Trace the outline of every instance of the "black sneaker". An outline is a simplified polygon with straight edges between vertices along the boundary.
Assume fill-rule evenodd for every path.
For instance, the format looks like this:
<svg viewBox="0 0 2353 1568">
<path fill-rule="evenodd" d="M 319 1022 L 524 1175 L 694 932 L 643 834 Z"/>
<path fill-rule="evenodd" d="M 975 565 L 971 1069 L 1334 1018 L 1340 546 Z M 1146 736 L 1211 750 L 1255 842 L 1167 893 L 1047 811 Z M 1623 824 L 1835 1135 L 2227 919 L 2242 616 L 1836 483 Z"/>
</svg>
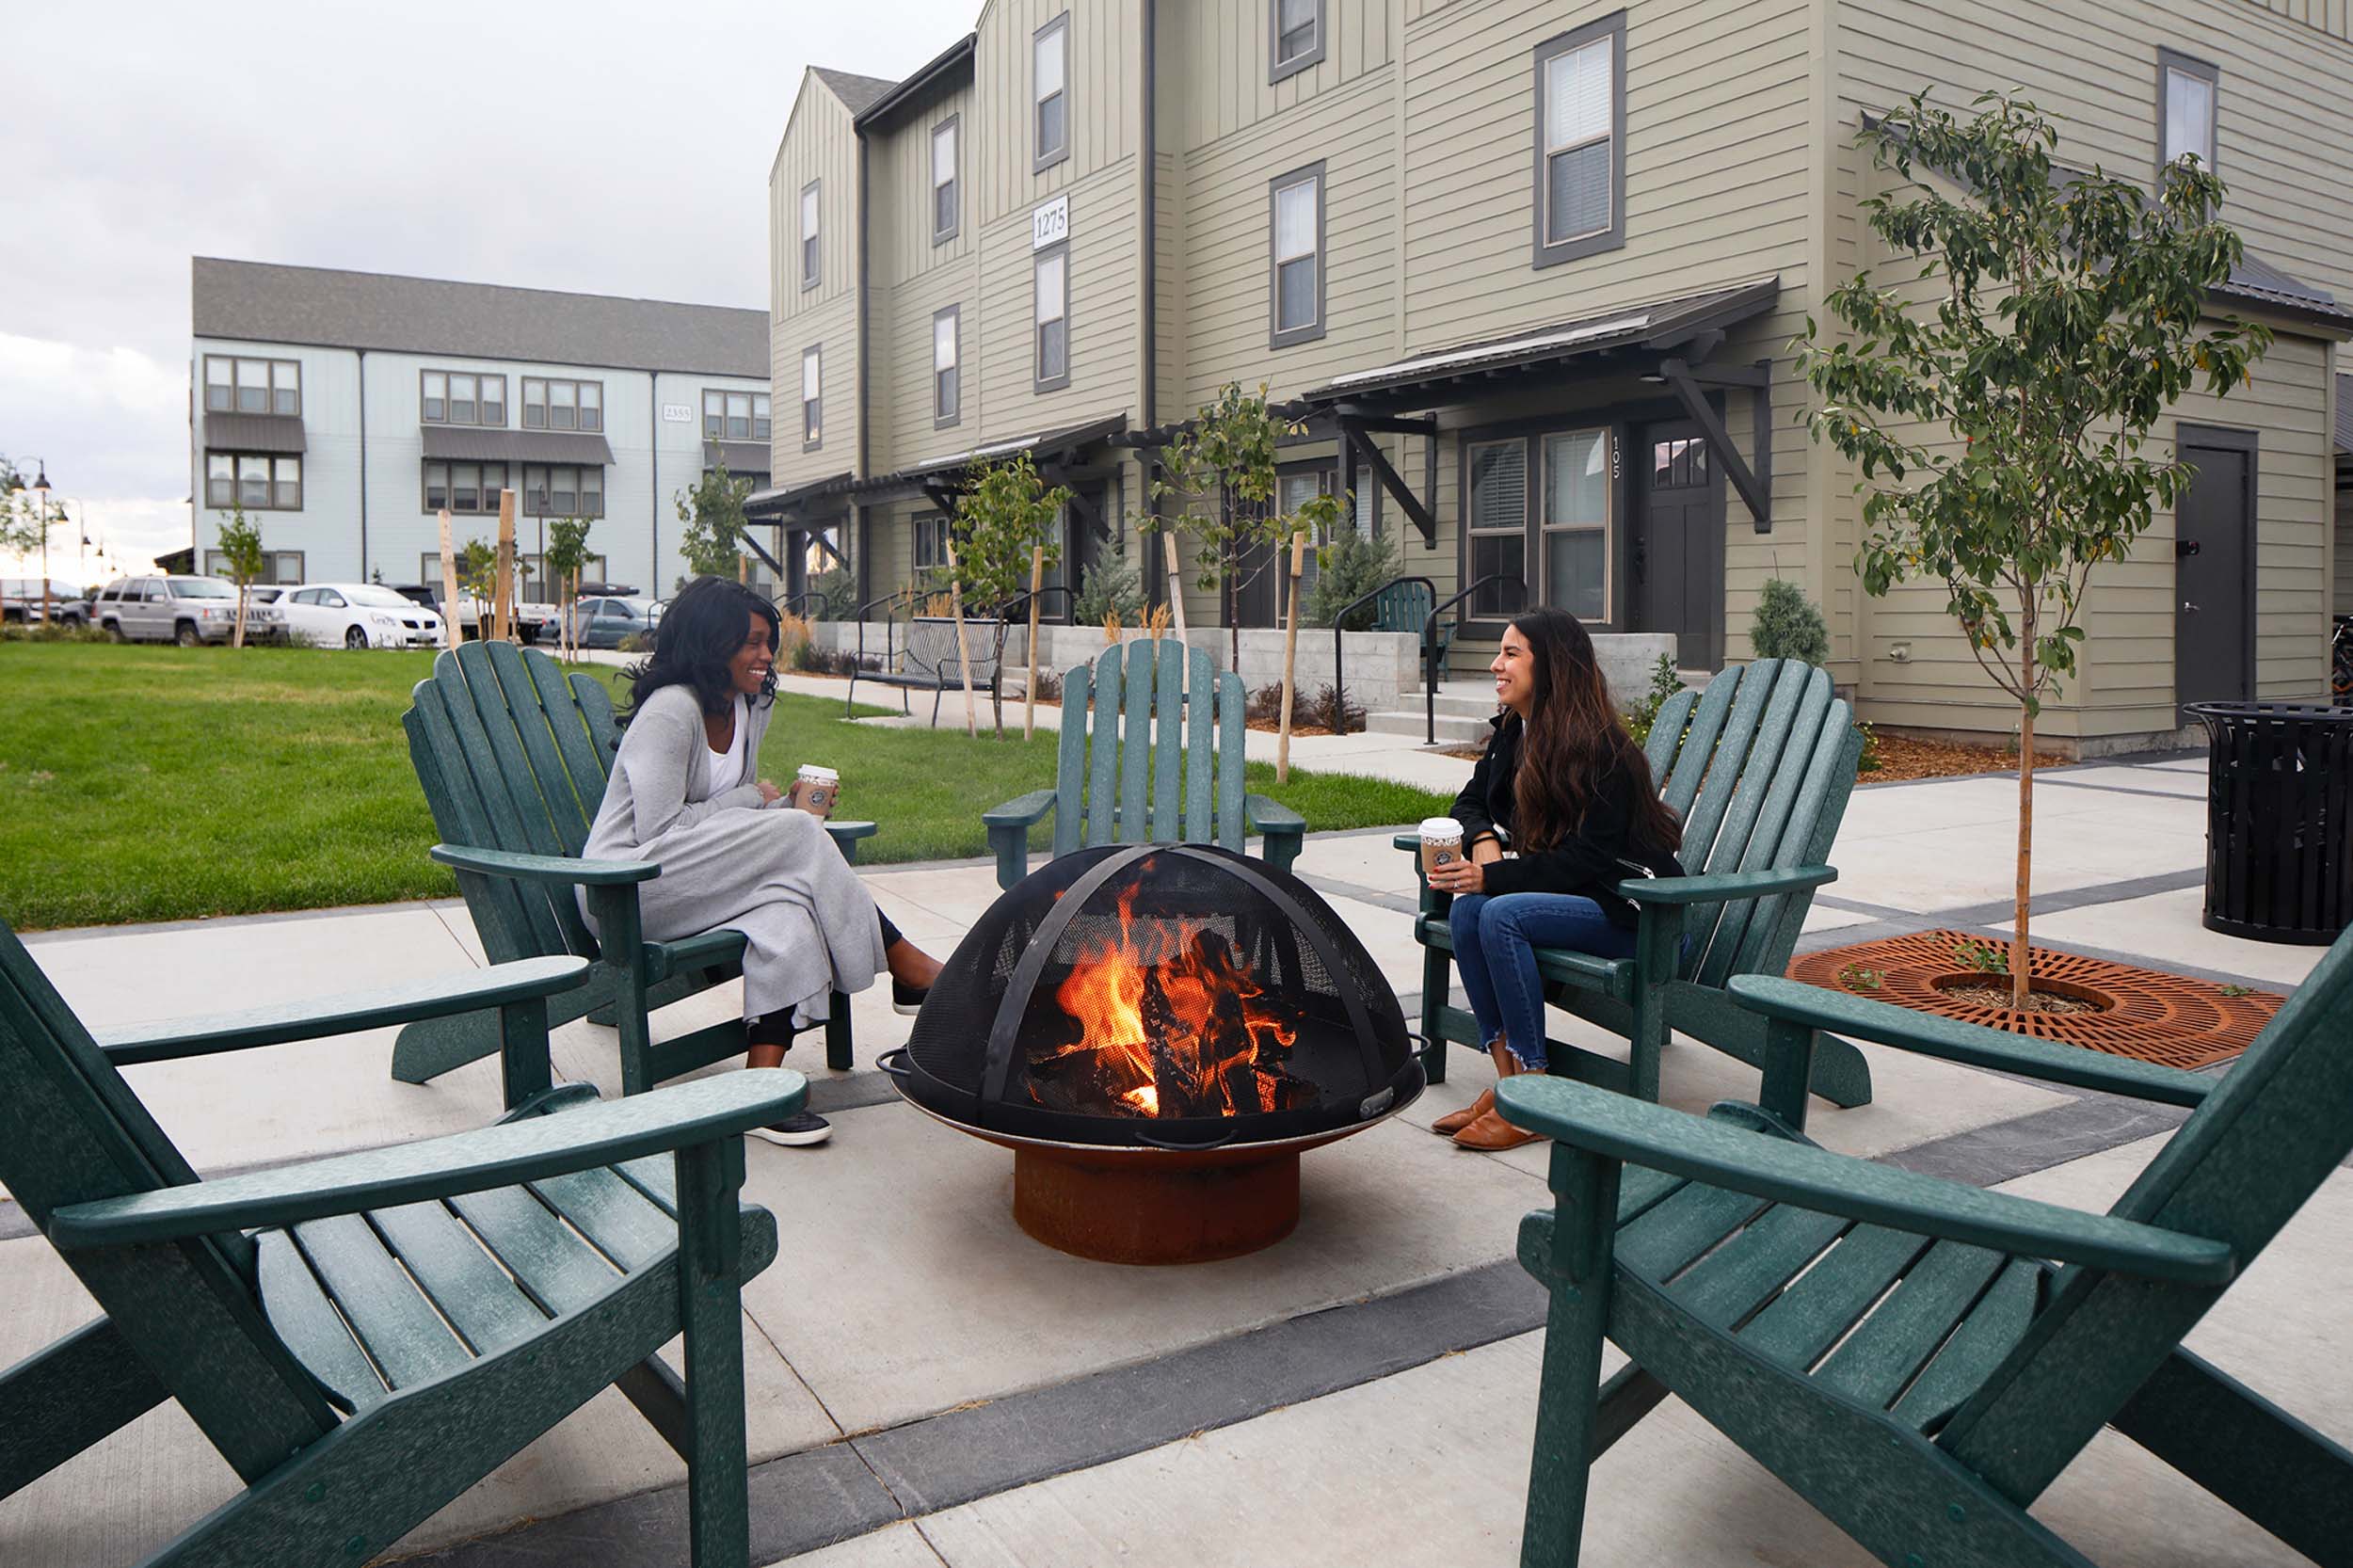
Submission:
<svg viewBox="0 0 2353 1568">
<path fill-rule="evenodd" d="M 808 1146 L 822 1144 L 830 1138 L 832 1129 L 829 1123 L 823 1117 L 811 1112 L 801 1112 L 768 1126 L 750 1128 L 748 1135 L 782 1146 Z"/>
<path fill-rule="evenodd" d="M 918 988 L 894 978 L 891 983 L 893 1012 L 904 1016 L 918 1015 L 928 995 L 929 987 Z"/>
</svg>

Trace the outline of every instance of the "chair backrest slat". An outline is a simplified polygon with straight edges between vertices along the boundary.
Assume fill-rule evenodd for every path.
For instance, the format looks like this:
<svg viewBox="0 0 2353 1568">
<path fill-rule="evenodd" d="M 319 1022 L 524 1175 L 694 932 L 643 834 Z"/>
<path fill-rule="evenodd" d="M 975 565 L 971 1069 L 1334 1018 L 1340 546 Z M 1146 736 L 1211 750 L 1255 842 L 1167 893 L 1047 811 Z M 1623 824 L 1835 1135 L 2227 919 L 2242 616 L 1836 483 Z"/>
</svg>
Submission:
<svg viewBox="0 0 2353 1568">
<path fill-rule="evenodd" d="M 1736 866 L 1740 871 L 1781 869 L 1791 863 L 1781 858 L 1786 829 L 1833 701 L 1827 673 L 1793 663 L 1785 666 L 1780 685 L 1788 693 L 1785 709 L 1781 692 L 1751 753 L 1740 794 L 1753 794 L 1757 804 L 1748 816 Z M 1736 968 L 1749 923 L 1757 910 L 1758 900 L 1746 899 L 1717 907 L 1714 933 L 1695 972 L 1704 984 L 1720 985 Z M 1720 837 L 1715 859 L 1721 867 L 1731 846 Z M 1785 712 L 1785 718 L 1774 723 L 1774 712 Z"/>
<path fill-rule="evenodd" d="M 416 687 L 403 723 L 410 741 L 411 760 L 440 838 L 444 842 L 476 848 L 499 847 L 487 803 L 457 738 L 444 687 L 430 679 Z M 457 879 L 488 957 L 495 963 L 549 954 L 533 925 L 522 891 L 512 881 L 460 872 Z"/>
<path fill-rule="evenodd" d="M 1121 746 L 1119 808 L 1121 814 L 1117 837 L 1124 841 L 1144 841 L 1150 826 L 1146 812 L 1154 722 L 1159 706 L 1181 699 L 1156 689 L 1157 661 L 1153 639 L 1139 639 L 1127 645 L 1124 664 L 1125 714 L 1119 728 Z"/>
<path fill-rule="evenodd" d="M 1215 825 L 1211 831 L 1215 842 L 1239 853 L 1244 847 L 1245 706 L 1241 679 L 1230 672 L 1209 673 L 1207 654 L 1201 654 L 1201 667 L 1213 688 L 1217 741 L 1215 747 L 1217 803 Z"/>
<path fill-rule="evenodd" d="M 1672 769 L 1662 776 L 1662 792 L 1667 804 L 1685 821 L 1687 841 L 1694 804 L 1731 711 L 1743 671 L 1737 666 L 1711 680 L 1690 712 L 1688 728 L 1679 737 L 1671 736 L 1670 744 L 1676 745 Z"/>
<path fill-rule="evenodd" d="M 1826 863 L 1854 783 L 1864 738 L 1853 723 L 1850 705 L 1843 699 L 1833 699 L 1826 710 L 1810 755 L 1804 760 L 1799 791 L 1770 865 L 1779 869 Z M 1779 974 L 1786 970 L 1812 899 L 1810 895 L 1775 895 L 1755 901 L 1733 960 L 1731 973 Z"/>
<path fill-rule="evenodd" d="M 1184 837 L 1182 767 L 1184 759 L 1185 685 L 1188 648 L 1173 638 L 1151 639 L 1157 650 L 1156 691 L 1160 698 L 1157 705 L 1153 742 L 1154 760 L 1149 840 L 1154 841 L 1178 841 Z"/>
<path fill-rule="evenodd" d="M 1098 659 L 1095 667 L 1093 722 L 1089 725 L 1091 748 L 1086 790 L 1087 846 L 1095 847 L 1117 841 L 1115 781 L 1117 759 L 1126 714 L 1123 650 L 1115 647 Z M 1073 714 L 1064 708 L 1065 725 Z"/>
<path fill-rule="evenodd" d="M 1672 806 L 1673 773 L 1684 731 L 1700 698 L 1700 693 L 1688 688 L 1664 702 L 1655 716 L 1643 747 L 1655 785 Z"/>
<path fill-rule="evenodd" d="M 1085 824 L 1084 786 L 1088 725 L 1086 721 L 1094 693 L 1094 665 L 1081 664 L 1064 673 L 1062 717 L 1058 738 L 1057 799 L 1054 816 L 1053 853 L 1057 857 L 1080 848 Z"/>
<path fill-rule="evenodd" d="M 251 1480 L 281 1463 L 287 1453 L 333 1429 L 337 1418 L 325 1398 L 268 1327 L 255 1298 L 253 1243 L 238 1234 L 222 1234 L 170 1244 L 71 1252 L 61 1256 L 120 1331 L 240 1475 Z M 37 1226 L 59 1207 L 190 1182 L 194 1174 L 10 930 L 0 923 L 0 1181 Z"/>
<path fill-rule="evenodd" d="M 1682 774 L 1687 760 L 1695 760 L 1700 771 L 1696 797 L 1685 813 L 1682 860 L 1687 872 L 1697 872 L 1713 866 L 1712 852 L 1717 835 L 1733 806 L 1739 778 L 1769 703 L 1778 661 L 1761 661 L 1718 676 L 1709 685 L 1726 684 L 1730 690 L 1730 702 L 1714 735 L 1703 739 L 1695 723 L 1693 735 L 1686 741 L 1686 757 L 1678 760 L 1677 773 Z M 1710 705 L 1704 699 L 1700 712 L 1705 716 Z M 1694 744 L 1705 746 L 1693 757 Z"/>
<path fill-rule="evenodd" d="M 2121 1217 L 2231 1244 L 2243 1272 L 2353 1149 L 2353 932 L 2346 931 L 2206 1099 L 2147 1165 L 2109 1212 Z M 1949 1422 L 1939 1440 L 2012 1497 L 2038 1494 L 2155 1369 L 2221 1293 L 2221 1287 L 2164 1287 L 2073 1267 L 2061 1272 L 2052 1300 L 2028 1335 Z"/>
<path fill-rule="evenodd" d="M 546 655 L 521 649 L 504 641 L 488 644 L 491 669 L 541 807 L 552 854 L 577 856 L 582 852 L 596 807 L 583 807 L 572 776 L 557 746 L 555 735 L 559 721 L 577 728 L 578 720 L 567 692 L 560 715 L 548 711 L 544 695 L 528 661 L 552 664 Z"/>
<path fill-rule="evenodd" d="M 1214 746 L 1214 694 L 1209 658 L 1205 650 L 1188 649 L 1185 714 L 1185 837 L 1192 840 L 1208 840 L 1213 831 Z"/>
</svg>

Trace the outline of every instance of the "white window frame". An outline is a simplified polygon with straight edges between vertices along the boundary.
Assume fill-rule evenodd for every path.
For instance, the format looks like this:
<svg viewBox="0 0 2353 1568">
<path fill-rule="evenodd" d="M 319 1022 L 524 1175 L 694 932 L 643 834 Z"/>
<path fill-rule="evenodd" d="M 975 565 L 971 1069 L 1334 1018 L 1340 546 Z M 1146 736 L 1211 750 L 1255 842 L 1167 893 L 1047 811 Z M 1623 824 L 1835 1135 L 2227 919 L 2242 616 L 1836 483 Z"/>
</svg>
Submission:
<svg viewBox="0 0 2353 1568">
<path fill-rule="evenodd" d="M 811 180 L 800 192 L 798 216 L 799 227 L 800 288 L 804 291 L 817 288 L 822 280 L 822 180 Z"/>
<path fill-rule="evenodd" d="M 932 242 L 936 247 L 955 237 L 960 231 L 961 210 L 960 155 L 961 152 L 960 117 L 952 114 L 934 127 L 931 138 L 931 210 Z M 940 170 L 942 139 L 946 142 L 947 175 L 943 180 Z M 946 213 L 942 223 L 943 191 Z"/>
<path fill-rule="evenodd" d="M 1321 161 L 1278 176 L 1270 182 L 1269 208 L 1270 280 L 1270 348 L 1280 348 L 1322 338 L 1325 334 L 1325 164 Z M 1304 185 L 1313 188 L 1313 238 L 1311 248 L 1287 256 L 1281 242 L 1281 215 L 1283 195 Z M 1287 327 L 1282 320 L 1282 278 L 1284 266 L 1302 261 L 1310 262 L 1314 270 L 1312 314 L 1306 321 Z"/>
<path fill-rule="evenodd" d="M 2211 174 L 2216 167 L 2218 138 L 2219 71 L 2216 65 L 2162 46 L 2157 52 L 2156 100 L 2157 128 L 2157 165 L 2160 171 L 2175 160 L 2171 88 L 2175 79 L 2203 84 L 2206 93 L 2206 115 L 2201 147 L 2185 148 L 2181 151 L 2198 153 L 2201 168 Z"/>
<path fill-rule="evenodd" d="M 933 314 L 934 364 L 932 380 L 935 397 L 934 426 L 940 429 L 959 424 L 961 412 L 961 336 L 960 305 L 950 305 Z"/>
<path fill-rule="evenodd" d="M 824 440 L 822 344 L 805 347 L 802 358 L 803 451 L 815 451 L 822 447 Z"/>
</svg>

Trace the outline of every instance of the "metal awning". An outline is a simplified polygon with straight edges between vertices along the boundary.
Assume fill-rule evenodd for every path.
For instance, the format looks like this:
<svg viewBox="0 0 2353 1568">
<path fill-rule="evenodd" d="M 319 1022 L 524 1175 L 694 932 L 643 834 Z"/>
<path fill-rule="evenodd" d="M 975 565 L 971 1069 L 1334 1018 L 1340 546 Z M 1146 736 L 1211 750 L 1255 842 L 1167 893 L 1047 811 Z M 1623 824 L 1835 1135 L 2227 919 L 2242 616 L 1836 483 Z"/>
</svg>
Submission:
<svg viewBox="0 0 2353 1568">
<path fill-rule="evenodd" d="M 203 435 L 205 447 L 211 451 L 259 454 L 300 454 L 306 451 L 305 430 L 300 417 L 209 411 L 204 414 Z"/>
<path fill-rule="evenodd" d="M 1427 352 L 1341 376 L 1305 393 L 1292 408 L 1330 423 L 1430 543 L 1434 541 L 1435 441 L 1429 448 L 1428 497 L 1417 495 L 1396 472 L 1371 436 L 1387 430 L 1436 435 L 1431 410 L 1523 390 L 1530 380 L 1557 380 L 1571 375 L 1637 374 L 1666 386 L 1694 424 L 1762 533 L 1770 530 L 1770 376 L 1769 364 L 1721 366 L 1705 363 L 1732 328 L 1772 310 L 1779 293 L 1778 277 L 1767 277 L 1701 293 L 1629 305 L 1516 333 Z M 1705 395 L 1709 389 L 1741 387 L 1753 392 L 1754 471 L 1739 454 Z"/>
<path fill-rule="evenodd" d="M 616 459 L 604 436 L 597 433 L 527 430 L 427 425 L 423 430 L 423 456 L 429 460 L 496 461 L 610 466 Z"/>
<path fill-rule="evenodd" d="M 745 503 L 745 516 L 781 521 L 787 513 L 804 513 L 818 503 L 839 498 L 841 504 L 872 504 L 926 495 L 937 501 L 965 472 L 979 464 L 1029 453 L 1043 470 L 1070 462 L 1081 449 L 1119 435 L 1126 430 L 1127 417 L 1121 414 L 985 444 L 885 473 L 861 478 L 846 472 L 813 481 L 755 492 Z"/>
<path fill-rule="evenodd" d="M 751 473 L 767 474 L 770 471 L 773 453 L 766 442 L 741 440 L 706 440 L 703 447 L 706 467 L 722 463 L 734 475 Z"/>
</svg>

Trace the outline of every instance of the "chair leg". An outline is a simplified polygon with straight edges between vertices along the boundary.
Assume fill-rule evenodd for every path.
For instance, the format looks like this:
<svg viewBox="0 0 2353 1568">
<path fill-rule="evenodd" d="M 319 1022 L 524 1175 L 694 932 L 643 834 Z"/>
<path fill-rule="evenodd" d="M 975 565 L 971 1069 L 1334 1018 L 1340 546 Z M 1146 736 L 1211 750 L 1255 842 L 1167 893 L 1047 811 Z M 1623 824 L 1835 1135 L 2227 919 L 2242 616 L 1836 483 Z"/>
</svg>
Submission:
<svg viewBox="0 0 2353 1568">
<path fill-rule="evenodd" d="M 1558 1206 L 1552 1219 L 1543 1275 L 1550 1296 L 1521 1559 L 1523 1568 L 1575 1568 L 1579 1559 L 1591 1463 L 1597 1453 L 1599 1369 L 1609 1308 L 1620 1166 L 1590 1152 L 1556 1144 L 1550 1179 Z"/>
<path fill-rule="evenodd" d="M 678 1151 L 680 1318 L 685 1342 L 688 1498 L 692 1561 L 696 1568 L 745 1568 L 749 1556 L 747 1472 L 740 1278 L 744 1261 L 738 1193 L 745 1173 L 743 1140 L 731 1137 Z"/>
<path fill-rule="evenodd" d="M 848 1071 L 854 1066 L 853 1028 L 848 997 L 837 991 L 831 994 L 829 1013 L 824 1026 L 827 1067 L 837 1071 Z"/>
<path fill-rule="evenodd" d="M 1656 1104 L 1659 1097 L 1660 1060 L 1669 1032 L 1664 992 L 1661 986 L 1643 984 L 1633 1000 L 1629 1044 L 1629 1094 L 1640 1099 Z"/>
<path fill-rule="evenodd" d="M 2117 1429 L 2288 1545 L 2328 1568 L 2353 1566 L 2353 1453 L 2192 1353 L 2178 1347 L 2111 1422 Z"/>
<path fill-rule="evenodd" d="M 114 1432 L 169 1396 L 110 1320 L 102 1318 L 61 1338 L 0 1373 L 0 1498 L 4 1498 Z"/>
<path fill-rule="evenodd" d="M 1422 1060 L 1428 1083 L 1440 1084 L 1446 1080 L 1448 1043 L 1441 1030 L 1451 984 L 1451 955 L 1434 947 L 1424 947 L 1420 1031 L 1426 1043 Z"/>
</svg>

